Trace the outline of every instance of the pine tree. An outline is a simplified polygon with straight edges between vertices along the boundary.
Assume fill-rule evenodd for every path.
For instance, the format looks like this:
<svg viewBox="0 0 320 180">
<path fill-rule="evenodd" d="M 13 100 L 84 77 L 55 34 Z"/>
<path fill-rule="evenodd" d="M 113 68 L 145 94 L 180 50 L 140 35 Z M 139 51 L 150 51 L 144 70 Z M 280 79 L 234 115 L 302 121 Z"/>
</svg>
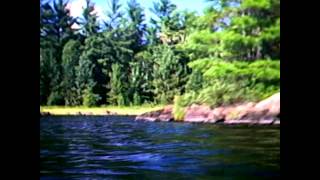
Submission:
<svg viewBox="0 0 320 180">
<path fill-rule="evenodd" d="M 121 17 L 123 17 L 123 13 L 124 12 L 120 11 L 121 6 L 119 2 L 119 0 L 110 0 L 108 4 L 110 11 L 107 12 L 108 21 L 104 23 L 106 27 L 106 29 L 110 31 L 118 28 L 121 20 Z"/>
<path fill-rule="evenodd" d="M 161 42 L 159 41 L 160 39 L 163 43 L 163 38 L 160 37 L 164 36 L 166 37 L 166 35 L 165 34 L 173 28 L 173 21 L 172 21 L 174 17 L 173 13 L 176 9 L 177 8 L 175 4 L 174 4 L 169 0 L 161 0 L 158 2 L 154 2 L 152 10 L 151 8 L 150 10 L 156 15 L 157 19 L 151 18 L 151 23 L 153 26 L 149 31 L 151 36 L 150 37 L 152 41 L 154 41 L 154 37 L 161 38 L 156 41 L 157 42 Z"/>
<path fill-rule="evenodd" d="M 153 90 L 153 83 L 152 85 L 154 71 L 153 68 L 154 62 L 152 58 L 152 53 L 151 55 L 150 50 L 146 50 L 140 52 L 136 54 L 134 58 L 135 60 L 130 65 L 131 73 L 130 78 L 130 94 L 133 94 L 133 103 L 138 106 L 138 101 L 141 103 L 149 103 L 153 102 L 153 95 L 154 97 Z"/>
<path fill-rule="evenodd" d="M 92 107 L 97 105 L 99 100 L 101 100 L 101 98 L 97 93 L 96 95 L 93 91 L 93 87 L 96 85 L 91 81 L 85 89 L 84 88 L 83 95 L 83 105 L 88 107 Z"/>
<path fill-rule="evenodd" d="M 279 67 L 266 67 L 280 58 L 280 0 L 209 0 L 212 5 L 204 11 L 204 15 L 198 15 L 194 12 L 178 11 L 176 6 L 169 0 L 158 0 L 151 11 L 156 14 L 146 26 L 144 10 L 137 0 L 129 0 L 127 10 L 123 11 L 119 0 L 110 0 L 108 4 L 110 9 L 107 13 L 107 19 L 104 27 L 100 27 L 94 5 L 90 0 L 86 0 L 86 6 L 83 10 L 83 18 L 72 18 L 66 2 L 62 0 L 54 0 L 53 3 L 40 2 L 40 104 L 45 105 L 77 105 L 96 106 L 104 104 L 125 105 L 133 104 L 138 105 L 145 103 L 171 103 L 174 96 L 187 92 L 193 94 L 186 96 L 192 99 L 196 97 L 202 101 L 204 96 L 209 96 L 209 101 L 230 101 L 227 99 L 237 99 L 242 92 L 252 92 L 257 98 L 278 90 L 278 75 L 275 70 Z M 237 92 L 237 83 L 249 89 Z M 197 67 L 191 66 L 192 73 L 187 65 L 190 61 L 195 63 Z M 81 29 L 73 29 L 75 23 L 80 24 Z M 226 95 L 218 98 L 214 97 L 225 91 Z M 272 59 L 273 62 L 263 61 L 258 59 Z M 211 80 L 209 76 L 216 80 L 219 75 L 218 82 Z M 197 93 L 203 94 L 198 98 Z"/>
<path fill-rule="evenodd" d="M 165 45 L 160 45 L 154 49 L 154 79 L 153 81 L 155 89 L 154 88 L 154 93 L 158 102 L 165 103 L 169 103 L 173 101 L 174 95 L 180 95 L 184 90 L 184 85 L 187 80 L 186 77 L 188 72 L 187 63 L 186 59 L 179 57 L 178 53 L 170 47 Z"/>
<path fill-rule="evenodd" d="M 61 84 L 62 78 L 62 68 L 61 64 L 62 60 L 62 51 L 65 44 L 71 39 L 75 39 L 76 37 L 74 31 L 71 27 L 77 21 L 72 17 L 70 16 L 70 12 L 67 8 L 67 3 L 62 0 L 55 0 L 51 6 L 49 2 L 40 4 L 41 8 L 40 13 L 40 46 L 42 49 L 42 64 L 46 64 L 47 70 L 49 72 L 42 72 L 42 74 L 48 73 L 50 75 L 43 75 L 42 78 L 43 84 L 48 84 L 49 81 L 50 86 L 42 89 L 46 89 L 46 91 L 42 91 L 42 104 L 48 101 L 49 104 L 56 103 L 63 104 L 63 100 Z M 46 97 L 49 98 L 47 101 Z M 44 79 L 49 78 L 51 79 Z"/>
<path fill-rule="evenodd" d="M 77 67 L 79 63 L 79 59 L 81 52 L 81 45 L 79 41 L 71 40 L 64 46 L 62 58 L 63 75 L 63 78 L 61 86 L 62 86 L 65 103 L 67 105 L 79 105 L 81 104 L 81 100 L 79 94 L 77 93 L 76 80 L 76 67 Z"/>
<path fill-rule="evenodd" d="M 134 54 L 135 54 L 142 50 L 145 44 L 145 40 L 144 40 L 146 32 L 146 28 L 147 28 L 146 24 L 144 23 L 145 19 L 145 15 L 144 14 L 143 9 L 139 3 L 138 4 L 136 0 L 130 0 L 128 3 L 128 12 L 129 18 L 131 22 L 128 28 L 129 28 L 129 30 L 132 35 L 131 39 L 133 40 L 130 49 L 132 49 Z"/>
<path fill-rule="evenodd" d="M 123 98 L 126 104 L 130 101 L 129 92 L 129 80 L 130 70 L 129 66 L 133 56 L 133 51 L 131 48 L 134 41 L 132 32 L 126 25 L 126 20 L 122 16 L 122 11 L 120 11 L 120 6 L 117 0 L 112 0 L 110 4 L 111 4 L 111 11 L 112 12 L 108 13 L 109 20 L 110 21 L 106 22 L 107 28 L 105 32 L 103 32 L 102 37 L 103 41 L 101 44 L 100 58 L 96 58 L 103 73 L 106 81 L 105 86 L 107 89 L 106 94 L 111 94 L 107 92 L 112 89 L 111 77 L 113 77 L 112 73 L 114 72 L 112 69 L 112 64 L 118 64 L 120 69 L 123 76 L 121 83 L 122 90 L 122 94 L 121 98 Z M 110 99 L 107 95 L 106 99 Z"/>
<path fill-rule="evenodd" d="M 82 30 L 83 34 L 85 37 L 89 37 L 94 35 L 97 34 L 100 28 L 98 20 L 98 17 L 95 11 L 95 5 L 90 1 L 92 0 L 86 0 L 86 6 L 83 10 L 83 14 L 82 12 L 83 17 L 80 21 L 80 23 L 82 26 Z"/>
<path fill-rule="evenodd" d="M 112 70 L 111 83 L 110 81 L 111 88 L 109 94 L 109 102 L 112 104 L 120 106 L 126 105 L 124 94 L 126 93 L 124 88 L 123 85 L 122 80 L 124 79 L 124 75 L 121 72 L 120 65 L 117 63 L 113 64 L 112 65 Z"/>
<path fill-rule="evenodd" d="M 80 92 L 83 92 L 89 85 L 90 87 L 90 91 L 88 91 L 98 95 L 99 95 L 99 99 L 95 105 L 99 105 L 105 103 L 106 91 L 106 80 L 105 75 L 100 64 L 99 65 L 98 60 L 104 57 L 103 48 L 104 48 L 103 43 L 103 39 L 101 34 L 96 34 L 96 35 L 86 38 L 81 56 L 80 57 L 78 78 L 77 82 L 78 86 L 81 90 Z"/>
<path fill-rule="evenodd" d="M 58 81 L 56 73 L 57 73 L 57 66 L 55 56 L 54 57 L 55 52 L 53 48 L 40 48 L 40 104 L 45 105 L 47 104 L 47 101 L 49 96 L 51 92 L 54 88 L 57 83 L 58 85 Z"/>
</svg>

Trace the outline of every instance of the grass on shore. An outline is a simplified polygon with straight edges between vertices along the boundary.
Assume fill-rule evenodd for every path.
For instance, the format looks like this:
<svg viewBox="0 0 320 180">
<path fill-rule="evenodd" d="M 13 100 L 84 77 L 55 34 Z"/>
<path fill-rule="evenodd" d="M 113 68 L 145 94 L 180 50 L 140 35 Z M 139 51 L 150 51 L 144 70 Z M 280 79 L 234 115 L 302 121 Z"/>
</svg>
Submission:
<svg viewBox="0 0 320 180">
<path fill-rule="evenodd" d="M 108 114 L 106 112 L 108 111 L 113 114 L 124 115 L 139 115 L 148 112 L 161 109 L 165 106 L 161 105 L 157 105 L 153 106 L 149 105 L 142 105 L 140 106 L 111 106 L 93 107 L 89 107 L 79 106 L 75 107 L 61 106 L 40 106 L 40 112 L 45 113 L 49 113 L 52 115 L 76 115 L 80 113 L 83 114 L 100 115 L 104 115 Z"/>
</svg>

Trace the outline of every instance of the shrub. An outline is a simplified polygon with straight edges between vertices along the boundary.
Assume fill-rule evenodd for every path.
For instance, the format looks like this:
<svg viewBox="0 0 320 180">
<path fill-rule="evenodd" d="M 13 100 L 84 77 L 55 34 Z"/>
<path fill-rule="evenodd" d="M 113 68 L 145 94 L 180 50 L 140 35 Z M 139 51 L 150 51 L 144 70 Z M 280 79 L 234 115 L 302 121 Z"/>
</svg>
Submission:
<svg viewBox="0 0 320 180">
<path fill-rule="evenodd" d="M 98 102 L 101 98 L 98 94 L 95 94 L 93 93 L 91 88 L 88 88 L 84 90 L 83 99 L 83 105 L 89 107 L 96 106 Z"/>
<path fill-rule="evenodd" d="M 55 91 L 53 91 L 48 98 L 47 105 L 64 105 L 64 97 L 62 95 Z"/>
<path fill-rule="evenodd" d="M 125 100 L 122 94 L 121 94 L 116 97 L 118 97 L 117 100 L 117 105 L 120 106 L 125 106 L 126 105 Z"/>
<path fill-rule="evenodd" d="M 186 84 L 186 90 L 189 91 L 197 91 L 201 89 L 203 85 L 203 77 L 200 71 L 199 70 L 195 70 L 190 74 L 189 79 Z"/>
<path fill-rule="evenodd" d="M 179 121 L 183 121 L 185 113 L 185 109 L 183 105 L 183 98 L 180 97 L 180 96 L 176 96 L 174 97 L 174 101 L 173 112 L 174 120 Z"/>
<path fill-rule="evenodd" d="M 178 101 L 181 107 L 189 106 L 194 103 L 199 104 L 206 104 L 212 107 L 237 103 L 248 101 L 259 101 L 279 91 L 280 91 L 280 61 L 276 60 L 260 60 L 253 62 L 237 61 L 229 62 L 220 60 L 200 59 L 187 64 L 192 68 L 194 74 L 192 75 L 187 84 L 187 92 L 180 97 Z M 201 87 L 202 88 L 197 88 L 197 84 Z"/>
<path fill-rule="evenodd" d="M 138 93 L 136 92 L 135 91 L 133 98 L 133 105 L 140 105 L 141 103 L 141 99 Z"/>
</svg>

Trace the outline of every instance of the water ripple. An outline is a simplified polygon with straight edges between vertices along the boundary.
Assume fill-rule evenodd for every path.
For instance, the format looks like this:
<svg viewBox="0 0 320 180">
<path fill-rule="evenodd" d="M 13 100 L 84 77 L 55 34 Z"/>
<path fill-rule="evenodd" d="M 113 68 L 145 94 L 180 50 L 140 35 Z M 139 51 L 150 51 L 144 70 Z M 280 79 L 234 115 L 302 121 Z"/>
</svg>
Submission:
<svg viewBox="0 0 320 180">
<path fill-rule="evenodd" d="M 270 176 L 274 177 L 279 176 L 280 146 L 280 129 L 271 127 L 220 126 L 185 123 L 166 123 L 138 122 L 133 120 L 134 117 L 122 117 L 118 116 L 106 117 L 45 117 L 40 122 L 40 167 L 41 179 L 150 179 L 198 179 L 211 179 L 215 177 L 224 177 L 231 178 L 237 176 L 245 177 L 244 179 Z"/>
</svg>

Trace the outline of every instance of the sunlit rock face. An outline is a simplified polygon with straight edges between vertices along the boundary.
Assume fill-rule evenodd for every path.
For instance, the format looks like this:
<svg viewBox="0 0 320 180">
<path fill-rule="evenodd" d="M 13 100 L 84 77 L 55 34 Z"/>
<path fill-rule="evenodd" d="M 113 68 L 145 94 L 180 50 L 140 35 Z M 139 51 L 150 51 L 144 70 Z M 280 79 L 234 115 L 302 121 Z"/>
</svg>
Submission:
<svg viewBox="0 0 320 180">
<path fill-rule="evenodd" d="M 140 115 L 136 117 L 136 120 L 140 120 L 153 121 L 172 121 L 173 119 L 172 108 L 174 107 L 171 105 L 169 105 L 164 108 L 165 109 L 149 112 L 145 113 Z"/>
<path fill-rule="evenodd" d="M 209 119 L 209 115 L 211 112 L 212 111 L 209 106 L 201 105 L 194 105 L 196 104 L 192 105 L 186 109 L 186 112 L 184 117 L 184 121 L 187 122 L 208 122 L 210 118 Z M 212 119 L 212 116 L 211 117 Z"/>
<path fill-rule="evenodd" d="M 222 122 L 225 124 L 280 124 L 280 93 L 276 93 L 270 97 L 257 103 L 253 102 L 246 103 L 235 105 L 222 107 L 218 107 L 213 109 L 206 105 L 200 105 L 194 104 L 188 107 L 186 107 L 183 122 L 202 123 L 213 123 Z M 173 106 L 168 104 L 164 109 L 147 113 L 141 115 L 136 117 L 136 120 L 157 121 L 169 121 L 174 120 L 172 112 Z"/>
</svg>

